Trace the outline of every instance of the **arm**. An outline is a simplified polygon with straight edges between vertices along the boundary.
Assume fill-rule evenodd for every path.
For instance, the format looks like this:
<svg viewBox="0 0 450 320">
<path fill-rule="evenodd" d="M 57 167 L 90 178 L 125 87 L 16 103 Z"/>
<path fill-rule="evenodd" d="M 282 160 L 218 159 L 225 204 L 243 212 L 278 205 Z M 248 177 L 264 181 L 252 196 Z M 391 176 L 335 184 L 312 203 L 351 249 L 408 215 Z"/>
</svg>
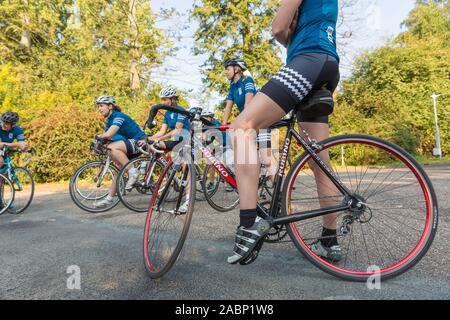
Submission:
<svg viewBox="0 0 450 320">
<path fill-rule="evenodd" d="M 286 47 L 290 44 L 290 40 L 295 30 L 297 23 L 298 13 L 298 9 L 301 4 L 304 0 L 282 0 L 279 8 L 276 14 L 272 24 L 272 34 L 275 39 L 281 44 Z"/>
<path fill-rule="evenodd" d="M 97 136 L 101 137 L 99 138 L 109 139 L 109 140 L 119 131 L 120 127 L 115 125 L 112 125 L 107 131 Z"/>
<path fill-rule="evenodd" d="M 227 100 L 227 102 L 226 106 L 224 110 L 223 123 L 225 126 L 228 122 L 228 120 L 230 116 L 232 107 L 234 102 L 231 100 Z"/>
<path fill-rule="evenodd" d="M 163 123 L 159 131 L 155 134 L 149 138 L 149 139 L 157 141 L 162 140 L 163 140 L 163 138 L 166 134 L 168 130 L 168 125 L 164 123 Z"/>
<path fill-rule="evenodd" d="M 180 134 L 184 126 L 184 124 L 182 123 L 176 123 L 175 128 L 176 129 L 172 130 L 166 134 L 165 134 L 158 139 L 160 140 L 166 140 L 172 138 L 178 134 Z"/>
<path fill-rule="evenodd" d="M 28 148 L 29 146 L 27 142 L 23 141 L 17 141 L 19 142 L 14 142 L 10 143 L 0 142 L 0 147 L 2 147 L 4 145 L 8 147 L 9 148 L 17 148 L 23 150 L 29 149 Z"/>
</svg>

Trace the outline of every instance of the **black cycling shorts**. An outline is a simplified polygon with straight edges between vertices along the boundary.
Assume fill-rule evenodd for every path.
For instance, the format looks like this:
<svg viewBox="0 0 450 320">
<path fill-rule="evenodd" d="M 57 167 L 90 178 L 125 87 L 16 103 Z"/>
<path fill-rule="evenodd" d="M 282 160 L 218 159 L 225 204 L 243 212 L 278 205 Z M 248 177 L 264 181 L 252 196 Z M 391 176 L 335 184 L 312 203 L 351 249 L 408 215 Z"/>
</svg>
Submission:
<svg viewBox="0 0 450 320">
<path fill-rule="evenodd" d="M 308 94 L 312 90 L 319 89 L 325 86 L 329 91 L 333 92 L 336 88 L 340 78 L 338 61 L 333 57 L 326 54 L 318 53 L 308 53 L 297 56 L 288 64 L 281 68 L 279 72 L 273 76 L 265 86 L 260 90 L 269 97 L 283 109 L 287 113 L 294 109 Z M 328 116 L 314 117 L 311 118 L 303 117 L 300 111 L 297 116 L 300 122 L 311 122 L 328 123 Z"/>
<path fill-rule="evenodd" d="M 125 139 L 124 142 L 126 146 L 127 154 L 127 156 L 130 160 L 135 158 L 141 155 L 141 152 L 137 149 L 136 144 L 136 140 L 132 139 Z"/>
</svg>

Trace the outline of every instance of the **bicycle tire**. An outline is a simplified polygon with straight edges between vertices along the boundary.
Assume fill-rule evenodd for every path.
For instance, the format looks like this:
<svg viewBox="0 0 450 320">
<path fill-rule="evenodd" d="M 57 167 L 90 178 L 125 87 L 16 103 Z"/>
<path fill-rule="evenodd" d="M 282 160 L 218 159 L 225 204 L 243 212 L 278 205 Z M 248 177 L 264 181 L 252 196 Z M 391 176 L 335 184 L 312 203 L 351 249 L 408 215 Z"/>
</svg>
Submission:
<svg viewBox="0 0 450 320">
<path fill-rule="evenodd" d="M 91 201 L 97 201 L 105 198 L 108 193 L 107 191 L 103 192 L 100 196 L 96 197 L 88 198 L 81 194 L 78 187 L 78 177 L 86 170 L 91 167 L 100 166 L 104 165 L 104 161 L 95 160 L 86 163 L 81 166 L 75 171 L 70 180 L 69 187 L 69 192 L 72 199 L 75 204 L 81 209 L 88 212 L 93 213 L 99 213 L 108 211 L 115 207 L 120 201 L 118 197 L 115 197 L 111 205 L 103 208 L 97 208 L 83 204 L 77 197 L 77 194 L 86 200 Z M 115 175 L 118 176 L 119 170 L 116 166 L 111 163 L 108 169 L 114 171 Z"/>
<path fill-rule="evenodd" d="M 119 173 L 119 176 L 117 180 L 117 184 L 118 196 L 123 205 L 131 211 L 140 213 L 143 212 L 147 212 L 150 204 L 151 197 L 156 186 L 157 178 L 154 184 L 148 186 L 144 185 L 140 186 L 136 186 L 129 190 L 125 190 L 126 179 L 125 175 L 128 167 L 133 166 L 140 167 L 135 165 L 136 163 L 144 161 L 151 161 L 155 162 L 155 171 L 158 167 L 163 173 L 165 166 L 160 160 L 152 160 L 152 157 L 141 157 L 132 160 L 122 167 Z M 140 195 L 140 200 L 148 198 L 147 206 L 144 204 L 140 206 L 132 203 L 129 199 L 130 193 L 134 188 Z M 137 182 L 143 184 L 142 179 L 138 179 Z M 145 179 L 147 172 L 144 176 Z M 139 178 L 142 176 L 140 174 Z"/>
<path fill-rule="evenodd" d="M 369 254 L 376 250 L 381 254 L 379 247 L 366 240 L 363 225 L 371 232 L 372 239 L 382 241 L 387 252 L 393 257 L 395 261 L 386 263 L 382 256 L 380 265 L 386 264 L 376 271 L 381 281 L 400 275 L 416 265 L 430 248 L 436 233 L 438 222 L 438 207 L 437 198 L 430 180 L 423 169 L 412 156 L 398 146 L 378 138 L 364 135 L 347 135 L 328 138 L 321 143 L 322 147 L 321 152 L 327 150 L 329 154 L 333 153 L 332 147 L 344 148 L 343 144 L 359 144 L 382 151 L 397 161 L 397 166 L 404 165 L 400 172 L 405 176 L 410 173 L 410 177 L 402 185 L 398 177 L 391 184 L 396 183 L 396 188 L 411 188 L 417 184 L 418 188 L 413 190 L 423 195 L 426 202 L 423 206 L 418 199 L 418 208 L 424 207 L 425 219 L 422 232 L 419 224 L 417 228 L 417 244 L 412 241 L 411 250 L 409 244 L 405 244 L 406 253 L 401 252 L 398 260 L 386 245 L 391 240 L 391 244 L 396 244 L 393 237 L 398 235 L 391 231 L 391 239 L 374 227 L 380 221 L 386 226 L 393 229 L 394 221 L 390 225 L 381 219 L 394 219 L 395 215 L 383 215 L 382 210 L 374 207 L 374 203 L 395 203 L 395 200 L 413 198 L 415 203 L 416 195 L 411 196 L 406 190 L 401 193 L 401 197 L 396 199 L 389 199 L 385 193 L 390 192 L 393 196 L 398 192 L 394 189 L 390 189 L 384 185 L 386 180 L 397 168 L 392 169 L 392 165 L 388 164 L 380 165 L 377 172 L 375 165 L 368 166 L 364 173 L 361 165 L 361 171 L 355 169 L 356 177 L 360 177 L 359 185 L 351 186 L 360 192 L 364 180 L 365 191 L 360 194 L 367 194 L 368 188 L 376 181 L 377 185 L 365 202 L 367 214 L 371 218 L 367 221 L 359 220 L 360 230 L 357 223 L 350 229 L 356 235 L 361 234 L 364 241 L 355 241 L 348 237 L 348 233 L 343 233 L 343 241 L 349 241 L 344 248 L 348 254 L 353 245 L 355 249 L 354 256 L 346 256 L 344 267 L 341 262 L 333 263 L 317 255 L 310 249 L 310 233 L 302 232 L 301 227 L 293 223 L 287 224 L 287 229 L 290 237 L 299 251 L 314 265 L 323 271 L 342 279 L 351 281 L 366 282 L 374 276 L 374 270 L 368 270 L 375 265 L 363 267 L 373 261 L 373 257 Z M 289 215 L 293 205 L 290 201 L 294 196 L 291 191 L 298 174 L 302 169 L 308 170 L 306 165 L 311 158 L 309 154 L 305 152 L 297 159 L 289 172 L 283 185 L 282 204 L 282 213 Z M 363 243 L 367 252 L 367 262 L 362 263 L 358 270 L 354 270 L 346 266 L 349 260 L 365 259 L 364 254 L 356 255 L 358 244 L 364 249 Z M 377 179 L 380 172 L 389 168 L 393 170 L 383 179 Z M 414 207 L 410 208 L 397 205 L 387 209 L 398 210 L 417 210 Z M 400 226 L 407 226 L 406 221 L 418 219 L 416 215 L 410 217 L 404 216 L 404 220 Z M 347 167 L 347 185 L 353 179 Z M 304 194 L 308 184 L 304 183 L 304 187 L 298 194 Z M 378 237 L 372 233 L 371 227 L 379 232 Z M 369 200 L 377 195 L 381 200 L 375 201 Z M 415 177 L 418 181 L 413 183 L 408 182 Z M 372 221 L 376 215 L 380 218 L 376 221 Z M 342 176 L 345 176 L 345 171 L 341 168 Z M 374 161 L 370 155 L 367 161 Z M 335 175 L 338 170 L 333 168 Z M 340 230 L 348 232 L 345 228 Z M 370 182 L 367 188 L 366 182 Z M 302 205 L 307 205 L 304 201 Z M 306 224 L 302 226 L 306 229 Z M 404 237 L 402 233 L 400 239 Z"/>
<path fill-rule="evenodd" d="M 192 219 L 195 200 L 195 188 L 189 187 L 189 204 L 185 214 L 181 214 L 177 213 L 177 208 L 184 197 L 187 202 L 183 186 L 179 191 L 175 191 L 172 185 L 174 178 L 178 170 L 170 170 L 175 166 L 171 160 L 165 169 L 159 180 L 151 201 L 144 228 L 143 247 L 144 264 L 147 272 L 152 279 L 160 278 L 170 270 L 176 261 L 182 249 L 190 228 L 190 224 Z M 191 186 L 195 185 L 195 169 L 193 164 L 186 164 L 185 168 L 181 170 L 182 178 L 186 173 L 186 178 Z M 173 228 L 169 230 L 161 230 L 164 228 L 172 228 L 173 220 L 170 224 L 163 219 L 168 221 L 179 217 L 180 229 L 173 236 Z M 176 201 L 166 201 L 166 197 L 169 192 L 179 192 L 179 199 Z M 165 246 L 158 247 L 165 239 L 169 243 Z M 161 193 L 159 188 L 163 185 L 164 189 Z M 185 220 L 180 222 L 181 217 Z M 159 224 L 162 219 L 163 223 Z"/>
<path fill-rule="evenodd" d="M 28 168 L 18 166 L 11 169 L 11 171 L 13 174 L 19 171 L 21 171 L 25 173 L 29 178 L 31 190 L 30 189 L 30 194 L 24 205 L 21 207 L 17 207 L 18 194 L 16 193 L 22 191 L 15 188 L 15 198 L 13 204 L 9 207 L 7 211 L 12 214 L 19 214 L 25 211 L 30 205 L 33 199 L 35 190 L 35 185 L 32 173 L 27 169 Z M 13 186 L 17 184 L 14 177 L 14 179 L 10 179 L 10 180 L 13 184 Z"/>
</svg>

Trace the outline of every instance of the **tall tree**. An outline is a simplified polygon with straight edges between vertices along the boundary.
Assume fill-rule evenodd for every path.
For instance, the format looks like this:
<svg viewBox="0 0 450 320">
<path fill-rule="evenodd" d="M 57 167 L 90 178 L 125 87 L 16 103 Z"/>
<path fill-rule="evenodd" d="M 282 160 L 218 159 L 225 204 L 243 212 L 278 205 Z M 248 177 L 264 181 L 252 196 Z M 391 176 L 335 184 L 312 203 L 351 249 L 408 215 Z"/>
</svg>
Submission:
<svg viewBox="0 0 450 320">
<path fill-rule="evenodd" d="M 339 99 L 339 106 L 332 118 L 333 130 L 337 133 L 353 131 L 375 134 L 396 142 L 412 153 L 431 155 L 434 145 L 434 120 L 431 94 L 436 93 L 440 94 L 438 106 L 438 117 L 441 128 L 443 153 L 450 153 L 450 110 L 447 106 L 450 102 L 450 21 L 450 4 L 446 1 L 420 1 L 403 23 L 408 29 L 390 43 L 358 58 L 352 76 L 343 83 L 343 92 Z"/>
<path fill-rule="evenodd" d="M 203 66 L 204 81 L 207 86 L 216 91 L 223 92 L 227 85 L 223 72 L 223 63 L 226 59 L 237 56 L 245 60 L 258 85 L 263 85 L 282 65 L 280 48 L 271 35 L 271 24 L 278 5 L 278 0 L 201 0 L 196 2 L 190 16 L 199 22 L 199 26 L 195 33 L 195 45 L 193 51 L 195 55 L 206 55 L 207 59 Z"/>
</svg>

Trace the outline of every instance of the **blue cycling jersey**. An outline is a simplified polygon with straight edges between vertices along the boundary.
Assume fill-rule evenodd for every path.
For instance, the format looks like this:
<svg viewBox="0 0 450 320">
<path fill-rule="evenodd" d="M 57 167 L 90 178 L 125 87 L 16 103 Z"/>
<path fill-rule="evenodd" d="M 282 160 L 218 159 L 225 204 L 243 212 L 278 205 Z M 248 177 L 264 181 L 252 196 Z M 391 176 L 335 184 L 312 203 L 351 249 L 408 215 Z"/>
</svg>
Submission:
<svg viewBox="0 0 450 320">
<path fill-rule="evenodd" d="M 11 143 L 15 140 L 20 141 L 25 141 L 25 137 L 24 132 L 22 128 L 18 126 L 14 126 L 10 131 L 6 131 L 3 129 L 3 125 L 4 124 L 0 123 L 0 141 L 3 142 L 7 143 Z"/>
<path fill-rule="evenodd" d="M 145 134 L 142 129 L 138 126 L 134 120 L 133 120 L 127 115 L 121 112 L 113 111 L 106 121 L 105 128 L 105 133 L 112 125 L 120 127 L 118 131 L 111 139 L 114 141 L 129 139 L 139 140 L 145 136 Z"/>
<path fill-rule="evenodd" d="M 256 86 L 254 80 L 250 77 L 245 78 L 240 78 L 236 83 L 232 82 L 230 85 L 227 100 L 233 101 L 237 106 L 240 112 L 244 111 L 245 101 L 245 94 L 256 94 Z"/>
<path fill-rule="evenodd" d="M 291 43 L 288 48 L 287 59 L 287 63 L 291 62 L 293 58 L 304 53 L 322 53 L 330 55 L 339 60 L 339 56 L 336 49 L 336 27 L 338 15 L 338 0 L 304 0 L 299 8 L 298 23 Z"/>
<path fill-rule="evenodd" d="M 166 111 L 165 115 L 164 116 L 163 124 L 167 124 L 170 129 L 174 130 L 177 123 L 179 123 L 183 124 L 183 129 L 188 130 L 189 130 L 191 126 L 189 121 L 187 117 L 184 115 L 177 113 L 169 111 Z M 179 106 L 174 107 L 181 110 L 185 110 L 186 109 L 180 106 Z"/>
</svg>

